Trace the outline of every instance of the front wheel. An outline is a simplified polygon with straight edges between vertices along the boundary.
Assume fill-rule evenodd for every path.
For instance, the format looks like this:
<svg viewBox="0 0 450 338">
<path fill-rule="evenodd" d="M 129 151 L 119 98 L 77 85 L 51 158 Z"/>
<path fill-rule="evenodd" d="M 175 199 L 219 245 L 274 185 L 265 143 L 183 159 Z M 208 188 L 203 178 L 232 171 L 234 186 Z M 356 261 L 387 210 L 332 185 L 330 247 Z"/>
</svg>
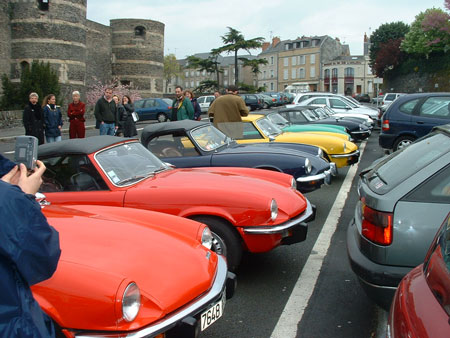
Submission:
<svg viewBox="0 0 450 338">
<path fill-rule="evenodd" d="M 227 258 L 228 270 L 235 271 L 239 265 L 242 255 L 243 250 L 242 248 L 241 239 L 234 228 L 229 223 L 222 219 L 213 217 L 203 216 L 196 216 L 191 218 L 205 224 L 210 228 L 213 236 L 213 242 L 212 251 L 224 256 Z"/>
<path fill-rule="evenodd" d="M 167 120 L 167 116 L 163 113 L 159 113 L 157 116 L 158 123 L 159 122 L 166 122 Z"/>
<path fill-rule="evenodd" d="M 269 107 L 268 103 L 264 103 L 263 106 L 264 109 L 268 109 Z"/>
<path fill-rule="evenodd" d="M 413 137 L 409 136 L 401 136 L 395 142 L 393 147 L 394 151 L 405 148 L 406 147 L 413 143 L 415 139 Z"/>
</svg>

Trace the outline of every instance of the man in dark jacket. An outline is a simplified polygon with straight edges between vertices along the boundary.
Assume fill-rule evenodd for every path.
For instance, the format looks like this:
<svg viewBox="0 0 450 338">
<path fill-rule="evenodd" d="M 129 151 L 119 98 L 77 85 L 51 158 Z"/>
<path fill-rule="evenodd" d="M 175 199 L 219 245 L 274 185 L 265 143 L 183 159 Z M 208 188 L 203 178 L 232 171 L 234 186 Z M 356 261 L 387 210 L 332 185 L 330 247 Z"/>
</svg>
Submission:
<svg viewBox="0 0 450 338">
<path fill-rule="evenodd" d="M 42 310 L 31 294 L 30 286 L 50 278 L 56 269 L 60 255 L 59 238 L 58 232 L 50 226 L 41 211 L 40 205 L 35 201 L 34 196 L 40 186 L 45 167 L 41 161 L 37 161 L 37 169 L 29 176 L 26 167 L 22 164 L 18 167 L 0 155 L 0 217 L 1 221 L 0 234 L 0 294 L 0 337 L 16 337 L 25 338 L 56 337 L 51 319 Z"/>
<path fill-rule="evenodd" d="M 100 130 L 100 135 L 114 135 L 115 131 L 118 127 L 117 109 L 114 101 L 112 98 L 112 94 L 113 92 L 111 88 L 106 88 L 104 92 L 104 96 L 99 99 L 96 103 L 94 111 L 95 117 Z"/>
<path fill-rule="evenodd" d="M 43 113 L 42 108 L 38 103 L 38 94 L 34 92 L 29 95 L 29 102 L 25 108 L 23 112 L 23 123 L 25 130 L 25 135 L 34 136 L 38 139 L 39 145 L 44 144 L 44 117 Z"/>
</svg>

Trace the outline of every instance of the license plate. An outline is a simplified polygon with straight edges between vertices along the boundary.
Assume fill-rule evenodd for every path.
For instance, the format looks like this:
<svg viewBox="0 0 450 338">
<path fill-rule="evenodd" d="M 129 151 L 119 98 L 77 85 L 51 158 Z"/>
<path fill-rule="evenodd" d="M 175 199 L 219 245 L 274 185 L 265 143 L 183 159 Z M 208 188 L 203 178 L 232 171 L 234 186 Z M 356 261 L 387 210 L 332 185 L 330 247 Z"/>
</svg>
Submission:
<svg viewBox="0 0 450 338">
<path fill-rule="evenodd" d="M 224 294 L 221 299 L 207 310 L 201 314 L 201 331 L 205 330 L 208 327 L 221 317 L 223 315 L 223 311 L 225 304 L 225 291 Z"/>
</svg>

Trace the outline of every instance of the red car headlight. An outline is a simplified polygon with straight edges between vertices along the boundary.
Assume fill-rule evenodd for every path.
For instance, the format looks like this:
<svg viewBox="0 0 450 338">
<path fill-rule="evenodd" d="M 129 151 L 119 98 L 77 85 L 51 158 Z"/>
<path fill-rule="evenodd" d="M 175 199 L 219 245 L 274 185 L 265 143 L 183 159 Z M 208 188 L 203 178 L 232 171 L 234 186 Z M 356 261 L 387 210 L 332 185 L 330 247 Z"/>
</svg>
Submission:
<svg viewBox="0 0 450 338">
<path fill-rule="evenodd" d="M 141 296 L 139 288 L 136 283 L 133 282 L 128 285 L 125 290 L 122 299 L 122 316 L 125 321 L 130 322 L 134 320 L 138 314 L 140 309 L 141 301 Z"/>
</svg>

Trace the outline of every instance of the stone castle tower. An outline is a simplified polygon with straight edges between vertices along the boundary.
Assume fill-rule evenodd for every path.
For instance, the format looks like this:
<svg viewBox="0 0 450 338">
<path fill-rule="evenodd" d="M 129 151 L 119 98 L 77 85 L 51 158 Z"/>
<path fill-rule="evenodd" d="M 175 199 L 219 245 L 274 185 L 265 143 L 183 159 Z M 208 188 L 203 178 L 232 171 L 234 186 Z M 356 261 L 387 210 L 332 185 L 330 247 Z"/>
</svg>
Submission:
<svg viewBox="0 0 450 338">
<path fill-rule="evenodd" d="M 0 3 L 0 70 L 0 74 L 7 74 L 13 82 L 18 82 L 23 68 L 31 64 L 34 60 L 48 62 L 58 75 L 64 102 L 70 101 L 72 90 L 79 90 L 83 97 L 88 87 L 96 79 L 106 83 L 115 77 L 123 84 L 128 84 L 139 90 L 142 97 L 161 96 L 163 91 L 164 24 L 153 20 L 120 19 L 110 20 L 110 27 L 86 19 L 87 0 L 7 0 Z"/>
</svg>

